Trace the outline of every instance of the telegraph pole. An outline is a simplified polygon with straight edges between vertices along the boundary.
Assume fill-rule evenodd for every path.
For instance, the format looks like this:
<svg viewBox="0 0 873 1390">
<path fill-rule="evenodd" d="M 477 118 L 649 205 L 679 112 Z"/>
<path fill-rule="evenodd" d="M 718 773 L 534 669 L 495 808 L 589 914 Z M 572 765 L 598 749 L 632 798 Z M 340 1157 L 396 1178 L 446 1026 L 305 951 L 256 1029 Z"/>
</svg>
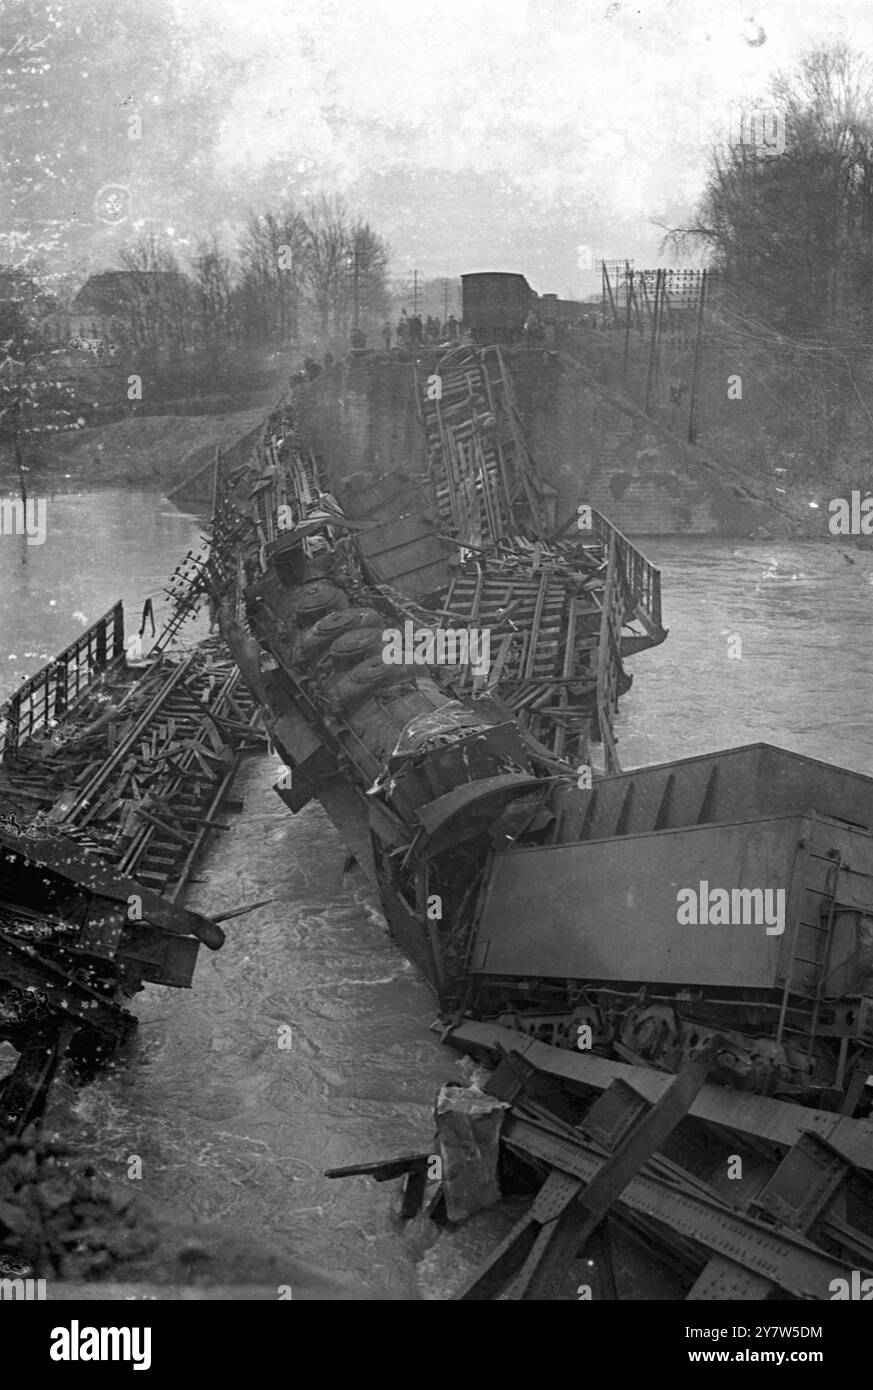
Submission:
<svg viewBox="0 0 873 1390">
<path fill-rule="evenodd" d="M 646 391 L 645 412 L 649 412 L 651 401 L 652 387 L 655 374 L 657 344 L 658 340 L 659 316 L 663 290 L 663 279 L 665 272 L 659 268 L 656 272 L 655 290 L 652 321 L 652 328 L 650 344 Z"/>
<path fill-rule="evenodd" d="M 707 273 L 704 269 L 701 274 L 699 293 L 694 358 L 688 430 L 688 443 L 695 444 L 697 435 L 696 412 L 699 378 L 699 373 L 707 277 Z"/>
<path fill-rule="evenodd" d="M 629 261 L 626 261 L 625 273 L 626 277 L 626 319 L 623 364 L 623 380 L 626 379 L 627 374 L 631 320 L 631 314 L 633 295 L 633 274 L 631 270 Z"/>
<path fill-rule="evenodd" d="M 414 316 L 416 316 L 418 312 L 418 271 L 414 269 L 414 289 L 413 312 Z"/>
</svg>

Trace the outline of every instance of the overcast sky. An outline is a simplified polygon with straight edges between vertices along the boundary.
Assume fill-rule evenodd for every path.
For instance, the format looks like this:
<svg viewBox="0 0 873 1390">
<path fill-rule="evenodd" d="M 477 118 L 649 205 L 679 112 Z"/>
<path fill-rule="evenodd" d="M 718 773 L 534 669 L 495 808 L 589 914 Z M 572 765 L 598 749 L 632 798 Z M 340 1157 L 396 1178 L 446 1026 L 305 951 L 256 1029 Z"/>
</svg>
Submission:
<svg viewBox="0 0 873 1390">
<path fill-rule="evenodd" d="M 664 263 L 656 222 L 682 223 L 690 217 L 703 185 L 707 140 L 732 113 L 766 94 L 771 76 L 816 43 L 842 37 L 873 57 L 873 8 L 868 0 L 781 0 L 750 11 L 748 0 L 611 0 L 203 0 L 171 0 L 186 39 L 166 56 L 179 87 L 205 117 L 186 145 L 147 150 L 156 128 L 145 119 L 141 149 L 151 182 L 133 185 L 135 226 L 169 232 L 185 246 L 208 224 L 230 236 L 247 209 L 339 190 L 392 244 L 395 274 L 452 275 L 475 269 L 520 270 L 538 290 L 578 295 L 595 289 L 595 277 L 578 267 L 580 245 L 595 257 L 631 257 L 638 266 Z M 123 228 L 93 227 L 89 258 L 111 264 Z M 138 90 L 117 97 L 127 112 L 157 110 L 148 72 Z M 51 40 L 62 53 L 64 28 Z M 77 120 L 74 86 L 69 118 Z"/>
<path fill-rule="evenodd" d="M 276 161 L 293 159 L 297 190 L 345 186 L 394 244 L 397 268 L 444 274 L 491 267 L 522 270 L 540 289 L 568 290 L 588 285 L 577 267 L 577 246 L 590 245 L 594 256 L 632 256 L 639 265 L 657 263 L 660 237 L 651 221 L 679 218 L 693 207 L 701 189 L 707 136 L 732 108 L 766 94 L 772 72 L 792 65 L 805 47 L 840 36 L 873 54 L 873 8 L 867 0 L 841 5 L 828 0 L 781 0 L 751 11 L 747 0 L 643 0 L 634 4 L 563 0 L 349 0 L 180 0 L 179 15 L 201 33 L 206 18 L 209 48 L 245 57 L 247 69 L 222 114 L 217 159 L 228 178 L 244 167 L 247 180 Z"/>
</svg>

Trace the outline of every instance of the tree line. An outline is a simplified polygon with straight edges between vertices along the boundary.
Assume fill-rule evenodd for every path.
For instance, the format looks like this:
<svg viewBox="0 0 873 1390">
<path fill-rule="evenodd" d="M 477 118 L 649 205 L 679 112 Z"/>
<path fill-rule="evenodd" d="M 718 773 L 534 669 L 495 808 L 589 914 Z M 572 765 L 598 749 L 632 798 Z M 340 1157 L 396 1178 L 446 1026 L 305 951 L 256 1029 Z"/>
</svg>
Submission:
<svg viewBox="0 0 873 1390">
<path fill-rule="evenodd" d="M 300 210 L 292 207 L 250 214 L 230 253 L 215 232 L 202 235 L 184 260 L 172 242 L 149 232 L 119 250 L 117 269 L 129 273 L 102 286 L 102 307 L 95 304 L 94 317 L 111 317 L 120 324 L 124 351 L 113 358 L 127 372 L 136 370 L 149 382 L 151 398 L 202 390 L 246 375 L 241 362 L 248 354 L 261 363 L 276 351 L 345 345 L 355 325 L 375 338 L 391 306 L 388 288 L 389 246 L 364 219 L 351 215 L 341 198 L 323 196 Z M 72 284 L 35 265 L 27 274 L 9 271 L 0 274 L 0 445 L 6 444 L 21 470 L 21 444 L 43 434 L 80 428 L 93 417 L 93 390 L 81 374 L 62 371 L 52 350 L 63 345 L 56 331 L 75 298 Z M 45 326 L 54 317 L 52 334 Z"/>
<path fill-rule="evenodd" d="M 120 267 L 131 273 L 125 293 L 129 296 L 127 321 L 132 342 L 151 364 L 170 361 L 185 353 L 198 353 L 216 364 L 236 347 L 289 348 L 314 336 L 322 346 L 345 341 L 356 324 L 374 334 L 389 308 L 387 283 L 390 249 L 367 221 L 351 216 L 340 198 L 324 196 L 305 208 L 251 213 L 231 255 L 214 232 L 199 237 L 188 265 L 182 264 L 172 245 L 152 235 L 143 236 L 119 253 Z"/>
<path fill-rule="evenodd" d="M 709 264 L 720 272 L 716 323 L 708 341 L 757 392 L 762 420 L 769 411 L 766 434 L 749 447 L 750 458 L 767 456 L 784 466 L 788 458 L 807 477 L 830 474 L 873 481 L 870 445 L 873 418 L 867 403 L 873 391 L 873 67 L 863 55 L 841 42 L 816 46 L 802 56 L 794 70 L 776 75 L 758 110 L 747 110 L 741 130 L 711 149 L 704 193 L 690 225 L 670 229 L 665 245 L 682 253 L 703 251 Z"/>
</svg>

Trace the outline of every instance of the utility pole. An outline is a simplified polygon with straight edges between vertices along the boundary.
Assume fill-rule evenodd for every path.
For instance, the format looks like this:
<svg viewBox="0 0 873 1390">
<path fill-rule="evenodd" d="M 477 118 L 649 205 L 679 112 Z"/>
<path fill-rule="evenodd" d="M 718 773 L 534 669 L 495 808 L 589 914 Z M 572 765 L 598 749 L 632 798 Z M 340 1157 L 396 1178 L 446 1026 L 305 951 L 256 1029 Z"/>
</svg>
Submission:
<svg viewBox="0 0 873 1390">
<path fill-rule="evenodd" d="M 354 298 L 353 319 L 353 327 L 357 330 L 359 319 L 359 256 L 357 244 L 355 244 L 353 252 L 353 294 Z"/>
<path fill-rule="evenodd" d="M 690 405 L 689 410 L 688 442 L 692 444 L 696 442 L 697 429 L 695 415 L 698 389 L 700 357 L 707 274 L 705 269 L 701 273 L 699 292 L 695 347 Z"/>
<path fill-rule="evenodd" d="M 656 276 L 652 323 L 646 391 L 645 410 L 647 414 L 650 408 L 652 388 L 655 371 L 656 355 L 658 336 L 660 306 L 662 293 L 662 277 L 664 272 L 658 268 Z"/>
<path fill-rule="evenodd" d="M 626 279 L 626 319 L 623 364 L 623 381 L 627 375 L 632 304 L 633 294 L 633 273 L 627 260 L 625 273 Z"/>
<path fill-rule="evenodd" d="M 444 307 L 443 324 L 447 323 L 448 317 L 448 302 L 449 288 L 448 290 L 449 283 L 448 278 L 444 278 Z"/>
<path fill-rule="evenodd" d="M 413 307 L 413 315 L 416 316 L 418 312 L 418 271 L 414 269 L 414 284 Z"/>
</svg>

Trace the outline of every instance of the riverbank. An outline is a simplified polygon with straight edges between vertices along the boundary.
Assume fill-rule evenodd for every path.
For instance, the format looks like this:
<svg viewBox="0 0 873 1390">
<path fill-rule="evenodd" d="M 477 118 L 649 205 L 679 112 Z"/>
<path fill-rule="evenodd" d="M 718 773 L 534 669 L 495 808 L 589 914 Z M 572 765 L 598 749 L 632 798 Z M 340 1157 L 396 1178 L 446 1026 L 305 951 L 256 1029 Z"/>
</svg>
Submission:
<svg viewBox="0 0 873 1390">
<path fill-rule="evenodd" d="M 31 492 L 41 482 L 61 479 L 89 487 L 130 486 L 138 488 L 153 487 L 167 495 L 184 491 L 186 501 L 193 498 L 183 485 L 201 470 L 207 475 L 216 446 L 225 452 L 238 448 L 248 451 L 274 401 L 272 396 L 265 396 L 262 403 L 225 414 L 195 415 L 152 415 L 133 417 L 57 436 L 26 457 Z M 199 499 L 211 498 L 211 475 L 193 493 Z M 17 489 L 17 478 L 6 477 L 6 487 Z"/>
<path fill-rule="evenodd" d="M 753 476 L 717 460 L 705 450 L 672 449 L 670 433 L 653 424 L 647 447 L 636 409 L 606 403 L 582 380 L 558 380 L 541 353 L 515 361 L 520 399 L 534 452 L 555 487 L 559 513 L 585 499 L 631 537 L 710 534 L 746 540 L 827 540 L 830 499 L 851 495 L 844 481 L 828 477 L 792 476 L 793 461 L 786 456 L 785 469 L 763 468 Z M 277 381 L 254 403 L 249 395 L 244 406 L 229 396 L 227 413 L 142 415 L 51 437 L 27 455 L 29 491 L 55 483 L 94 487 L 156 488 L 180 505 L 209 507 L 212 494 L 212 461 L 217 446 L 232 463 L 248 456 L 287 378 Z M 385 472 L 424 468 L 424 438 L 414 405 L 411 364 L 378 353 L 341 362 L 294 392 L 298 410 L 317 451 L 346 460 L 348 473 L 375 464 Z M 18 479 L 7 462 L 5 474 L 0 473 L 0 492 L 18 492 Z M 850 547 L 870 545 L 869 537 L 836 537 Z"/>
</svg>

